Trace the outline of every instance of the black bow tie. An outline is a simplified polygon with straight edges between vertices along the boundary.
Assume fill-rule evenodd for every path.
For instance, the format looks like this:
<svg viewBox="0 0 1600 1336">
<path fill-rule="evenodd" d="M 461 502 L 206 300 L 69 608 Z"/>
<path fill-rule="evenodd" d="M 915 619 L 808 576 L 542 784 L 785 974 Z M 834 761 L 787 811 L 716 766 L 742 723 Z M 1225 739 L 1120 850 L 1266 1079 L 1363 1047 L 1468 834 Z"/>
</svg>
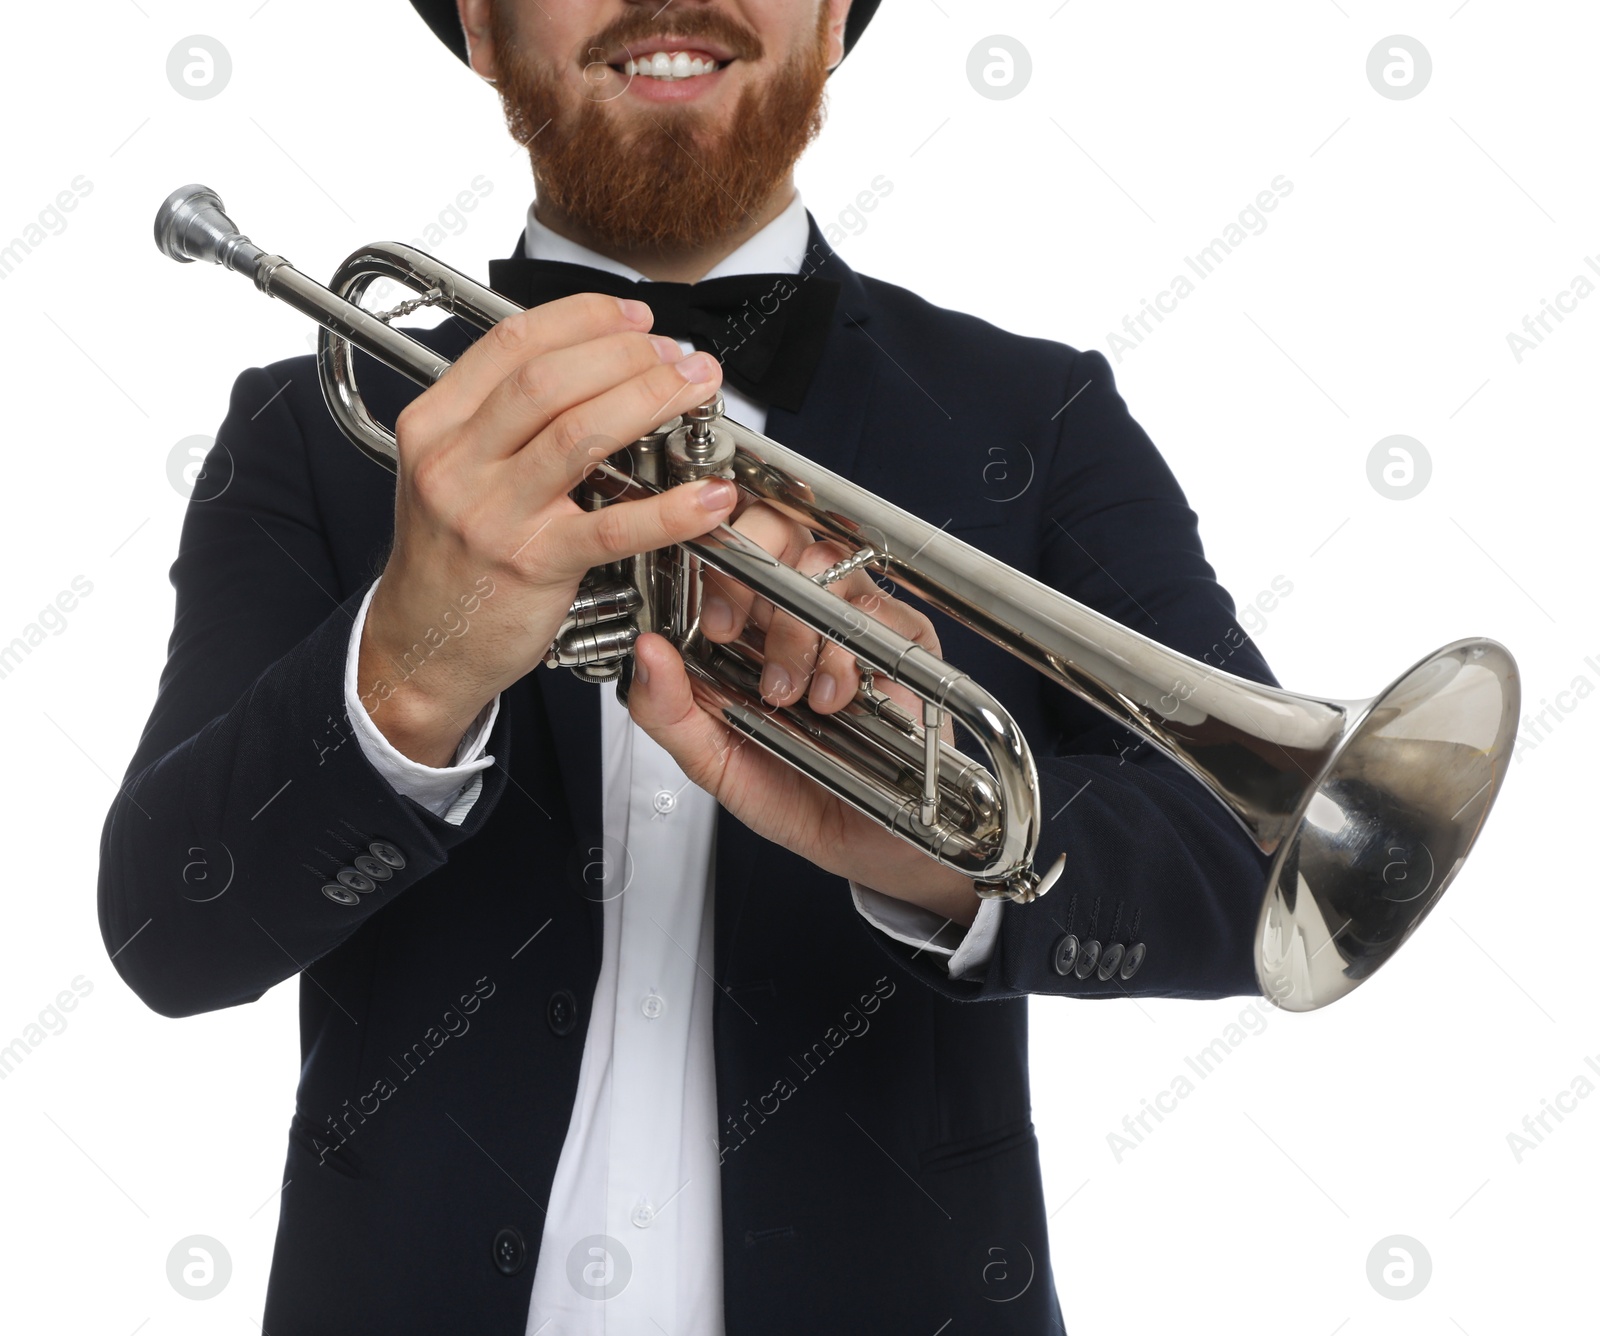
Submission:
<svg viewBox="0 0 1600 1336">
<path fill-rule="evenodd" d="M 569 295 L 590 291 L 647 302 L 654 314 L 653 332 L 691 341 L 697 349 L 710 352 L 722 363 L 726 382 L 758 403 L 797 411 L 822 355 L 840 289 L 839 282 L 808 275 L 755 274 L 720 277 L 695 283 L 639 282 L 587 266 L 555 261 L 514 258 L 489 262 L 490 287 L 526 307 Z"/>
</svg>

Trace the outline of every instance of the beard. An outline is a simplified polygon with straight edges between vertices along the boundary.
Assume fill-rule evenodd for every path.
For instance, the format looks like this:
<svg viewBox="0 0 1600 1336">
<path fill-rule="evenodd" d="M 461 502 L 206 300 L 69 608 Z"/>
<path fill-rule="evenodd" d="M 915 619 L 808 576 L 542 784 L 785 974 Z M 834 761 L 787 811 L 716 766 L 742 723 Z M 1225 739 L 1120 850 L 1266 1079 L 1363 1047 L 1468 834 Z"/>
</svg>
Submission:
<svg viewBox="0 0 1600 1336">
<path fill-rule="evenodd" d="M 621 251 L 662 255 L 711 245 L 752 224 L 821 127 L 824 118 L 828 7 L 821 5 L 816 38 L 763 83 L 745 87 L 724 128 L 718 129 L 700 108 L 648 103 L 629 116 L 616 115 L 585 75 L 585 92 L 575 92 L 571 80 L 536 64 L 499 0 L 490 6 L 489 26 L 499 72 L 498 86 L 510 134 L 528 148 L 539 197 L 606 247 Z M 759 59 L 763 50 L 758 35 L 717 10 L 687 9 L 674 16 L 673 31 L 685 39 L 701 37 L 721 42 L 740 59 Z M 586 43 L 586 49 L 604 50 L 645 41 L 660 30 L 646 9 L 632 9 Z"/>
</svg>

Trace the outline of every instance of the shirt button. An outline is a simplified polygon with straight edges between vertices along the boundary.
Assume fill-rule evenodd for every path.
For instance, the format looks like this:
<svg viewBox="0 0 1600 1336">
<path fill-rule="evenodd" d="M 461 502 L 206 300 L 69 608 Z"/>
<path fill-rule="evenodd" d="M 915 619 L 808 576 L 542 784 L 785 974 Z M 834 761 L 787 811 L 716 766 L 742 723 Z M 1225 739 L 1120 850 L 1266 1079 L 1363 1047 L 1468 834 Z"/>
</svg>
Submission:
<svg viewBox="0 0 1600 1336">
<path fill-rule="evenodd" d="M 648 1228 L 653 1222 L 655 1215 L 653 1208 L 647 1200 L 640 1199 L 633 1210 L 631 1216 L 632 1223 L 641 1229 Z"/>
<path fill-rule="evenodd" d="M 662 790 L 656 793 L 653 798 L 653 806 L 656 812 L 663 815 L 669 814 L 675 809 L 677 801 L 676 795 L 670 791 Z"/>
<path fill-rule="evenodd" d="M 558 989 L 550 995 L 547 1004 L 547 1021 L 551 1030 L 557 1035 L 563 1037 L 571 1033 L 576 1027 L 578 1019 L 576 998 L 572 992 L 566 989 Z"/>
<path fill-rule="evenodd" d="M 659 1017 L 665 1010 L 665 1004 L 664 999 L 655 993 L 651 993 L 644 998 L 641 1005 L 641 1009 L 645 1017 L 653 1020 Z"/>
<path fill-rule="evenodd" d="M 517 1274 L 525 1265 L 527 1254 L 526 1245 L 520 1232 L 514 1228 L 507 1227 L 501 1229 L 495 1236 L 492 1248 L 492 1255 L 495 1266 L 503 1274 L 508 1276 Z"/>
</svg>

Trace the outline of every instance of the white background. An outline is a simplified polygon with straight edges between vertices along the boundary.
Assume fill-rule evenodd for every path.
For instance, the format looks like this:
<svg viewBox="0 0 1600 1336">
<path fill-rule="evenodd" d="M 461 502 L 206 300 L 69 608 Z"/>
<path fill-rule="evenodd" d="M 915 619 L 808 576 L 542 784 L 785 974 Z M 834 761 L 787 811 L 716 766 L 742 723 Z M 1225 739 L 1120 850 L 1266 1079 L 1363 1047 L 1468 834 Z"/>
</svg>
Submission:
<svg viewBox="0 0 1600 1336">
<path fill-rule="evenodd" d="M 1186 487 L 1220 578 L 1242 604 L 1281 576 L 1293 585 L 1257 638 L 1282 682 L 1298 692 L 1364 697 L 1433 646 L 1470 633 L 1500 638 L 1518 655 L 1530 705 L 1600 671 L 1591 528 L 1600 296 L 1587 300 L 1519 365 L 1505 337 L 1600 255 L 1593 145 L 1600 12 L 1580 3 L 1268 1 L 1234 4 L 890 0 L 832 85 L 831 125 L 801 166 L 801 193 L 825 223 L 881 174 L 894 189 L 840 249 L 852 266 L 1013 329 L 1096 348 L 1280 174 L 1294 192 L 1116 371 L 1119 387 Z M 515 242 L 531 186 L 490 91 L 456 65 L 400 0 L 95 1 L 7 7 L 2 245 L 81 175 L 93 186 L 72 214 L 0 281 L 6 484 L 0 643 L 20 633 L 78 575 L 94 590 L 0 685 L 6 752 L 7 917 L 0 938 L 0 1046 L 82 975 L 94 991 L 0 1083 L 2 1326 L 14 1331 L 253 1332 L 261 1310 L 298 1060 L 294 985 L 243 1008 L 176 1022 L 149 1013 L 117 978 L 96 927 L 95 884 L 99 827 L 150 706 L 170 627 L 172 562 L 185 501 L 167 478 L 174 444 L 215 430 L 239 369 L 307 350 L 308 323 L 217 270 L 174 267 L 149 240 L 155 205 L 183 181 L 215 185 L 245 231 L 320 276 L 364 240 L 418 237 L 480 173 L 494 189 L 437 252 L 472 273 Z M 1273 1016 L 1119 1163 L 1106 1139 L 1237 1017 L 1246 1002 L 1033 1003 L 1033 1073 L 1058 1287 L 1073 1332 L 1482 1333 L 1590 1329 L 1600 1098 L 1586 1098 L 1518 1163 L 1506 1138 L 1600 1056 L 1588 947 L 1600 925 L 1587 817 L 1599 703 L 1589 697 L 1519 758 L 1472 862 L 1396 965 L 1329 1012 Z M 214 1235 L 233 1257 L 232 1283 L 207 1304 L 179 1297 L 165 1276 L 168 1250 L 189 1234 Z M 1366 80 L 1367 52 L 1390 33 L 1411 35 L 1432 52 L 1432 83 L 1410 101 L 1381 98 Z M 1432 1282 L 1408 1302 L 1382 1297 L 1366 1278 L 1368 1252 L 1390 1234 L 1414 1236 L 1433 1258 Z M 969 50 L 994 32 L 1032 53 L 1032 83 L 1009 101 L 980 98 L 965 77 Z M 166 80 L 168 51 L 198 32 L 232 53 L 231 83 L 211 100 L 182 99 Z M 1396 502 L 1368 483 L 1367 453 L 1394 432 L 1422 440 L 1434 470 L 1421 495 Z"/>
</svg>

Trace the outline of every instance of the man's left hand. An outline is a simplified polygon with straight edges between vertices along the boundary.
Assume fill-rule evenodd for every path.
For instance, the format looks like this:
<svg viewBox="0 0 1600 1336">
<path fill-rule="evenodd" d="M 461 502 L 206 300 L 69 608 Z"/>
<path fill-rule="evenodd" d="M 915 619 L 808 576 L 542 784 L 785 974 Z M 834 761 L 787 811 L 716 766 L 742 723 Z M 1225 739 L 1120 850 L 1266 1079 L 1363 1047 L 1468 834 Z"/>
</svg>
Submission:
<svg viewBox="0 0 1600 1336">
<path fill-rule="evenodd" d="M 696 701 L 681 656 L 665 637 L 649 633 L 638 639 L 628 708 L 633 719 L 675 759 L 686 775 L 753 831 L 835 874 L 882 893 L 920 905 L 962 925 L 970 925 L 980 903 L 971 880 L 912 846 L 727 725 Z M 736 639 L 751 620 L 765 632 L 765 666 L 760 689 L 768 705 L 789 706 L 805 697 L 813 712 L 838 713 L 856 696 L 861 676 L 854 657 L 737 582 L 707 570 L 701 628 L 708 639 L 722 644 Z M 819 573 L 850 554 L 836 542 L 816 541 L 808 530 L 760 502 L 745 509 L 733 527 L 805 576 Z M 941 647 L 931 621 L 921 612 L 888 596 L 863 569 L 829 585 L 829 590 L 938 657 Z M 879 675 L 873 688 L 921 719 L 921 698 Z M 954 741 L 949 720 L 944 725 L 944 741 Z"/>
</svg>

